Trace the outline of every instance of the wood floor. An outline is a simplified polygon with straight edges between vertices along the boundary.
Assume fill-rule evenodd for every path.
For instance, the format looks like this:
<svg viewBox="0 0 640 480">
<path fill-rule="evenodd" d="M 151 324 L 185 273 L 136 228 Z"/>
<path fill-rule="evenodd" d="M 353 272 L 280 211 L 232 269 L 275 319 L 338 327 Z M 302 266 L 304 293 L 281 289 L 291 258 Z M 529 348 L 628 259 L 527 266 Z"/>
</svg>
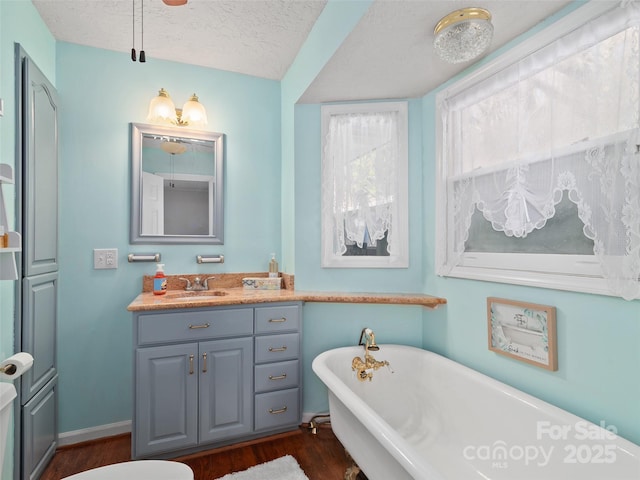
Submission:
<svg viewBox="0 0 640 480">
<path fill-rule="evenodd" d="M 188 465 L 194 470 L 194 480 L 213 480 L 232 472 L 240 471 L 255 465 L 269 461 L 288 454 L 295 458 L 310 480 L 342 480 L 349 462 L 343 448 L 327 423 L 319 427 L 315 435 L 305 428 L 255 441 L 229 446 L 175 459 Z M 59 449 L 52 461 L 40 478 L 44 480 L 57 480 L 92 468 L 130 460 L 130 435 L 126 434 Z"/>
</svg>

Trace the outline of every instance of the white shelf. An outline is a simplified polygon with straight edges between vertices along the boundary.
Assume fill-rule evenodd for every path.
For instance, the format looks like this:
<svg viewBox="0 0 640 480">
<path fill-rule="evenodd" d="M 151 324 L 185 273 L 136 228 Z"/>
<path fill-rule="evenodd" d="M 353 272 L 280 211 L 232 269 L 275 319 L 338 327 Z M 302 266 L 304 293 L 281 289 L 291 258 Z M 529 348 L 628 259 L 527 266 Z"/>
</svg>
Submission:
<svg viewBox="0 0 640 480">
<path fill-rule="evenodd" d="M 0 248 L 0 280 L 18 280 L 18 275 L 15 257 L 15 253 L 21 251 L 21 236 L 18 232 L 8 231 L 8 235 L 9 239 L 8 244 L 8 248 Z M 0 184 L 14 184 L 14 175 L 12 166 L 7 164 L 0 164 Z M 4 231 L 8 230 L 8 225 L 2 189 L 0 189 L 0 225 L 4 227 Z"/>
</svg>

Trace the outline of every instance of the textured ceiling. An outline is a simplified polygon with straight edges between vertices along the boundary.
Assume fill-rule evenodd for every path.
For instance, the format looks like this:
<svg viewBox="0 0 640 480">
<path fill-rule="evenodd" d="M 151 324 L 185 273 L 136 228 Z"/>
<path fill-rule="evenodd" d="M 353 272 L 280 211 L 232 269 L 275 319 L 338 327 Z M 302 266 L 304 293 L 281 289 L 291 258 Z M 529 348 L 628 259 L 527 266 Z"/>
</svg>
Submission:
<svg viewBox="0 0 640 480">
<path fill-rule="evenodd" d="M 441 17 L 458 8 L 473 6 L 488 8 L 493 15 L 494 38 L 489 51 L 493 51 L 567 5 L 571 0 L 484 0 L 471 2 L 456 0 L 376 0 L 342 45 L 313 82 L 300 100 L 306 104 L 345 100 L 420 97 L 466 68 L 469 64 L 450 65 L 436 57 L 432 47 L 434 26 Z M 327 0 L 190 0 L 186 6 L 168 7 L 159 0 L 144 0 L 144 49 L 148 58 L 158 58 L 226 70 L 276 80 L 282 79 L 324 7 Z M 141 9 L 142 0 L 32 0 L 56 40 L 129 53 L 134 42 L 132 32 L 132 11 L 135 3 L 136 30 L 135 49 L 140 51 Z"/>
<path fill-rule="evenodd" d="M 209 67 L 271 79 L 281 80 L 325 5 L 327 0 L 189 0 L 185 6 L 170 7 L 158 0 L 103 0 L 33 0 L 34 5 L 57 40 L 127 53 L 131 51 L 133 40 L 133 7 L 135 3 L 135 49 L 140 51 L 141 13 L 144 6 L 144 48 L 147 58 L 156 58 Z"/>
<path fill-rule="evenodd" d="M 479 6 L 490 10 L 494 27 L 494 37 L 487 54 L 499 48 L 570 3 L 566 0 L 530 0 L 526 1 L 504 0 L 461 1 L 457 0 L 435 1 L 378 0 L 372 6 L 300 99 L 300 103 L 318 103 L 330 101 L 394 98 L 411 98 L 423 96 L 469 66 L 471 62 L 453 65 L 442 61 L 433 50 L 433 30 L 438 21 L 453 10 L 470 6 Z"/>
</svg>

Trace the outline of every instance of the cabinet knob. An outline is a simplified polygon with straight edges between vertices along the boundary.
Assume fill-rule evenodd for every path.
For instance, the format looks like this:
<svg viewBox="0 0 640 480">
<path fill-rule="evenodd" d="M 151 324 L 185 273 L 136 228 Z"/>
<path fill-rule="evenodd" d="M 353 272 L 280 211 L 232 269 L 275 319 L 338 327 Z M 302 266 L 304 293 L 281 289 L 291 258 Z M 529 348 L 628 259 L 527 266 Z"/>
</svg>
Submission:
<svg viewBox="0 0 640 480">
<path fill-rule="evenodd" d="M 189 355 L 189 359 L 190 369 L 189 373 L 190 375 L 194 374 L 194 355 Z"/>
<path fill-rule="evenodd" d="M 207 354 L 206 352 L 202 354 L 203 360 L 203 368 L 202 372 L 205 373 L 207 372 Z"/>
<path fill-rule="evenodd" d="M 281 374 L 283 375 L 272 376 L 274 375 L 269 375 L 269 380 L 281 380 L 286 379 L 287 375 L 288 374 Z"/>
<path fill-rule="evenodd" d="M 273 318 L 268 320 L 269 323 L 283 323 L 287 321 L 288 320 L 284 317 L 280 318 Z"/>
</svg>

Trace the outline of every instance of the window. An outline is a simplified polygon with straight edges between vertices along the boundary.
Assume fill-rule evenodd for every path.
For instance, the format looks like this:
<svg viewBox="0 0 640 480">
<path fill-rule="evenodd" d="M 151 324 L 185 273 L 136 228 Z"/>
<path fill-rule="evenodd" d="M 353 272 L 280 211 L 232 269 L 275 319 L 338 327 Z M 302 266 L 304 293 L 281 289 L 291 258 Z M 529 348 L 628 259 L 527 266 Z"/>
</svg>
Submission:
<svg viewBox="0 0 640 480">
<path fill-rule="evenodd" d="M 437 274 L 615 295 L 628 299 L 640 298 L 640 54 L 640 5 L 634 2 L 613 5 L 593 1 L 440 94 L 437 100 L 439 119 L 438 225 Z"/>
<path fill-rule="evenodd" d="M 408 159 L 407 102 L 382 103 L 337 105 L 323 106 L 321 110 L 322 130 L 322 267 L 380 267 L 399 268 L 408 266 Z"/>
</svg>

